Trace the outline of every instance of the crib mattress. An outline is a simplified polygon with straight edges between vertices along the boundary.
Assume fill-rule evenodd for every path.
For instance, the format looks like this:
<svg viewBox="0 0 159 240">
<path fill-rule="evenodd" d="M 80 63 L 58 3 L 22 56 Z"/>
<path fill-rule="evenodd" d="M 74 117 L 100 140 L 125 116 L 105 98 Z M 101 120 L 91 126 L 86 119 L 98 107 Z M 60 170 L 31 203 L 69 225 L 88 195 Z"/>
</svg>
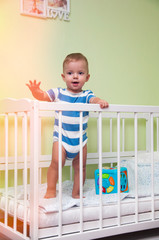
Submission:
<svg viewBox="0 0 159 240">
<path fill-rule="evenodd" d="M 63 225 L 67 224 L 71 224 L 80 222 L 80 209 L 79 207 L 75 207 L 68 210 L 64 211 L 62 217 L 62 221 Z M 51 214 L 46 214 L 43 212 L 40 213 L 39 222 L 39 227 L 41 228 L 54 226 L 58 225 L 58 213 Z M 83 222 L 99 220 L 100 216 L 99 215 L 100 210 L 99 206 L 94 206 L 88 207 L 88 206 L 83 208 Z M 102 207 L 103 219 L 107 219 L 109 223 L 109 219 L 116 218 L 118 215 L 118 206 L 115 202 L 114 204 L 110 204 Z M 129 216 L 135 214 L 135 202 L 130 199 L 124 199 L 126 200 L 122 200 L 121 207 L 121 216 Z M 152 203 L 151 199 L 147 197 L 147 199 L 143 198 L 140 199 L 138 209 L 139 209 L 139 213 L 147 213 L 151 211 L 152 207 Z M 155 211 L 159 210 L 159 197 L 155 199 Z"/>
<path fill-rule="evenodd" d="M 54 199 L 43 199 L 43 194 L 46 186 L 45 184 L 41 186 L 42 190 L 40 191 L 41 197 L 39 200 L 39 228 L 53 227 L 58 225 L 58 219 L 59 215 L 58 208 L 59 210 L 58 202 L 59 204 L 58 198 L 56 204 Z M 83 217 L 84 221 L 92 221 L 99 219 L 100 206 L 99 208 L 99 195 L 95 194 L 94 184 L 94 180 L 88 180 L 85 187 L 84 192 L 85 198 L 83 202 Z M 65 198 L 68 203 L 67 207 L 63 201 L 62 224 L 69 224 L 78 223 L 80 220 L 80 201 L 72 199 L 70 194 L 70 201 L 68 200 L 68 196 Z M 103 195 L 103 205 L 102 207 L 103 219 L 108 219 L 113 218 L 118 216 L 118 194 L 112 194 L 108 197 Z M 121 211 L 121 216 L 126 216 L 131 215 L 135 213 L 135 198 L 129 197 L 128 198 L 128 194 L 122 194 L 120 201 L 121 208 L 120 213 Z M 138 205 L 139 213 L 143 213 L 150 212 L 152 208 L 152 200 L 150 196 L 139 197 Z M 24 213 L 24 202 L 21 198 L 22 198 L 21 187 L 19 187 L 20 196 L 17 197 L 17 217 L 23 221 Z M 10 188 L 8 192 L 8 213 L 13 216 L 14 214 L 14 199 L 13 188 Z M 0 198 L 0 207 L 3 211 L 5 209 L 5 205 L 6 199 L 4 195 L 4 191 L 1 191 Z M 155 196 L 154 201 L 154 207 L 155 211 L 159 210 L 159 196 Z M 29 225 L 30 214 L 29 202 L 28 198 L 27 203 L 27 220 Z M 73 183 L 69 182 L 63 183 L 64 187 Z M 90 196 L 88 199 L 88 195 Z M 92 186 L 92 188 L 89 187 Z"/>
<path fill-rule="evenodd" d="M 138 213 L 147 213 L 152 211 L 154 205 L 154 210 L 159 211 L 159 158 L 158 155 L 154 162 L 154 202 L 151 197 L 152 190 L 151 177 L 151 168 L 150 157 L 146 155 L 142 156 L 138 156 Z M 103 219 L 109 219 L 114 218 L 118 216 L 118 206 L 120 202 L 121 207 L 120 212 L 121 216 L 127 216 L 135 214 L 136 205 L 135 200 L 135 172 L 134 168 L 135 164 L 134 159 L 127 160 L 121 160 L 121 166 L 126 167 L 128 171 L 129 193 L 120 193 L 120 201 L 118 201 L 118 194 L 108 194 L 102 195 L 102 209 Z M 44 195 L 47 187 L 45 183 L 39 186 L 39 228 L 49 227 L 58 225 L 59 210 L 58 187 L 57 188 L 57 195 L 56 199 L 44 199 Z M 62 223 L 67 224 L 78 223 L 80 220 L 80 200 L 71 198 L 71 195 L 73 184 L 71 181 L 65 181 L 62 185 L 63 189 L 62 190 Z M 100 197 L 95 192 L 95 183 L 94 178 L 86 181 L 84 187 L 83 212 L 83 219 L 85 222 L 88 221 L 98 220 L 100 211 Z M 28 191 L 26 208 L 24 209 L 24 200 L 23 186 L 18 186 L 17 205 L 17 217 L 22 221 L 24 217 L 24 212 L 26 212 L 28 224 L 29 224 L 30 214 L 30 194 L 30 187 L 28 184 L 27 188 Z M 6 199 L 8 203 L 8 213 L 14 216 L 14 188 L 9 188 L 8 191 L 8 201 L 5 196 L 4 189 L 0 190 L 0 209 L 5 210 Z"/>
</svg>

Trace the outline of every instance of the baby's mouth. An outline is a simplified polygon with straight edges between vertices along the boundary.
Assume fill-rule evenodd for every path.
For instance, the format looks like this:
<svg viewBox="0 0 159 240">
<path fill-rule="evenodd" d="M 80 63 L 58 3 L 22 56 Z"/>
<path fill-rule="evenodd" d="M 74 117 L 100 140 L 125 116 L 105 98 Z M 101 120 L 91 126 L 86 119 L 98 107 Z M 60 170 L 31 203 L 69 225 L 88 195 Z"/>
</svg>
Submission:
<svg viewBox="0 0 159 240">
<path fill-rule="evenodd" d="M 76 86 L 80 83 L 78 81 L 74 81 L 71 83 L 75 86 Z"/>
</svg>

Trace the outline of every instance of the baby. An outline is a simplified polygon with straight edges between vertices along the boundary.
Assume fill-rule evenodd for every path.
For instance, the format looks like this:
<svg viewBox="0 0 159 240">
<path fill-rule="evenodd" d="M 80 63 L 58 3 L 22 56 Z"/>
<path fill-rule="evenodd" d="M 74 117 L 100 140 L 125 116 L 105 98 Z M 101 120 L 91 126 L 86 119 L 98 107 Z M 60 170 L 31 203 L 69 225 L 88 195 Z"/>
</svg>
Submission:
<svg viewBox="0 0 159 240">
<path fill-rule="evenodd" d="M 72 53 L 66 57 L 63 63 L 63 73 L 61 74 L 63 81 L 67 84 L 65 89 L 60 88 L 56 88 L 45 91 L 41 90 L 40 87 L 41 82 L 31 81 L 27 85 L 35 98 L 41 101 L 55 102 L 80 103 L 88 103 L 99 104 L 101 108 L 108 108 L 108 102 L 99 98 L 94 95 L 92 91 L 88 90 L 83 90 L 84 84 L 89 80 L 90 76 L 88 66 L 88 62 L 86 57 L 80 53 Z M 80 198 L 79 168 L 79 156 L 80 146 L 79 141 L 80 137 L 79 126 L 79 111 L 63 111 L 62 114 L 62 167 L 64 166 L 66 159 L 72 160 L 72 164 L 74 169 L 74 183 L 72 193 L 73 198 Z M 56 184 L 58 180 L 58 135 L 58 112 L 55 113 L 54 133 L 53 135 L 54 137 L 52 153 L 52 160 L 50 165 L 48 169 L 47 178 L 47 190 L 44 198 L 56 198 Z M 83 183 L 84 185 L 86 174 L 86 169 L 87 147 L 87 136 L 86 132 L 88 119 L 88 112 L 83 112 L 83 174 Z"/>
</svg>

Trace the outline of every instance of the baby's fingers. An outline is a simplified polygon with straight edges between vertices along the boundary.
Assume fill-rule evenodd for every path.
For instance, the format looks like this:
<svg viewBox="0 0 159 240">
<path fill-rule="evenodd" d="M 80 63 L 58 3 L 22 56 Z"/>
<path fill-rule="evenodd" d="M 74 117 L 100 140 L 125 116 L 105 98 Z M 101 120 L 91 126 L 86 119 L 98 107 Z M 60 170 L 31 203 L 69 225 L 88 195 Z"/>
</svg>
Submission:
<svg viewBox="0 0 159 240">
<path fill-rule="evenodd" d="M 33 81 L 29 80 L 30 87 L 31 86 L 33 85 Z"/>
<path fill-rule="evenodd" d="M 109 107 L 109 106 L 108 102 L 104 101 L 105 102 L 101 102 L 100 105 L 101 108 L 105 108 Z"/>
<path fill-rule="evenodd" d="M 41 83 L 40 81 L 37 85 L 37 87 L 39 87 Z"/>
<path fill-rule="evenodd" d="M 40 86 L 41 82 L 36 82 L 38 81 L 34 80 L 33 85 L 35 87 L 39 87 Z M 31 83 L 32 83 L 32 82 L 31 81 Z"/>
<path fill-rule="evenodd" d="M 26 83 L 26 85 L 30 90 L 30 85 Z"/>
</svg>

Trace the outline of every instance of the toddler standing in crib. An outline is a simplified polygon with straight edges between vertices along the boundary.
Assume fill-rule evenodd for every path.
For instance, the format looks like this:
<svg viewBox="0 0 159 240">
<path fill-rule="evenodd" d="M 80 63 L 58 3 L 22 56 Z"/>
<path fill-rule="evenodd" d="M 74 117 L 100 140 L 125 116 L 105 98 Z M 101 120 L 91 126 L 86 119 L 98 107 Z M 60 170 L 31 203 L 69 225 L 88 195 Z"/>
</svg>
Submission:
<svg viewBox="0 0 159 240">
<path fill-rule="evenodd" d="M 88 66 L 88 62 L 85 56 L 80 53 L 72 53 L 66 57 L 63 63 L 63 74 L 61 74 L 63 80 L 66 84 L 66 89 L 58 88 L 51 89 L 47 91 L 43 91 L 40 87 L 40 82 L 33 81 L 29 81 L 29 84 L 26 84 L 29 88 L 35 98 L 41 101 L 55 102 L 84 103 L 88 103 L 99 104 L 102 109 L 108 107 L 107 101 L 101 99 L 95 96 L 92 91 L 88 90 L 82 90 L 85 83 L 89 80 L 90 76 Z M 72 160 L 72 164 L 74 169 L 74 183 L 72 193 L 72 198 L 79 198 L 80 187 L 79 178 L 79 155 L 80 147 L 79 140 L 80 136 L 79 127 L 79 111 L 63 111 L 62 114 L 62 167 L 64 166 L 66 159 Z M 54 135 L 52 154 L 52 160 L 50 165 L 48 169 L 47 178 L 47 190 L 44 198 L 56 198 L 56 184 L 58 180 L 58 112 L 56 112 L 55 115 L 54 132 L 53 137 Z M 83 112 L 83 177 L 83 185 L 85 181 L 86 171 L 87 143 L 87 137 L 86 133 L 88 118 L 88 112 Z"/>
</svg>

